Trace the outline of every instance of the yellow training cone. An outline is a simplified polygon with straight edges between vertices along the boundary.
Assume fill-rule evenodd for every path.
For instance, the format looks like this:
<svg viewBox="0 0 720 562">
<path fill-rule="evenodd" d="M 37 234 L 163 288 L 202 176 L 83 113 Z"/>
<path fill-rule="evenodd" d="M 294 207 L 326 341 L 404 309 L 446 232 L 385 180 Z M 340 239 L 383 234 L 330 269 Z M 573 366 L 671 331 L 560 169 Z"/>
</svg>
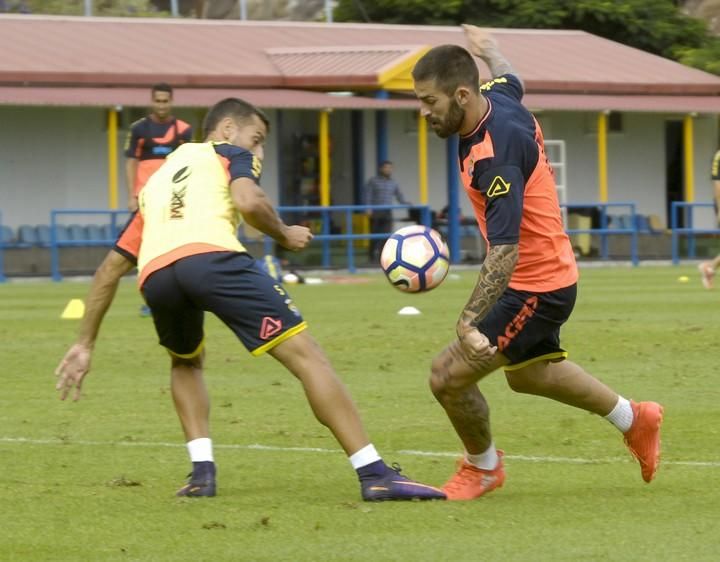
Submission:
<svg viewBox="0 0 720 562">
<path fill-rule="evenodd" d="M 65 308 L 61 315 L 61 319 L 80 319 L 84 316 L 85 308 L 84 302 L 80 299 L 71 299 Z"/>
</svg>

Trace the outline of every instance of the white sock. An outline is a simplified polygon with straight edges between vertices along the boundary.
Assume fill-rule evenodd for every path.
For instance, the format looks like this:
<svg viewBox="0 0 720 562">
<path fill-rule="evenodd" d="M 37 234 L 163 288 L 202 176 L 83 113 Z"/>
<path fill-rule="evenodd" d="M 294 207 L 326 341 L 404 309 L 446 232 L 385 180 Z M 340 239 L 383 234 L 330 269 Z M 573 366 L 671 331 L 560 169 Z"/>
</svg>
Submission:
<svg viewBox="0 0 720 562">
<path fill-rule="evenodd" d="M 629 401 L 621 396 L 619 395 L 617 403 L 613 409 L 605 418 L 606 419 L 622 432 L 625 433 L 631 428 L 634 416 L 632 408 Z"/>
<path fill-rule="evenodd" d="M 493 470 L 498 466 L 499 458 L 493 441 L 485 452 L 478 454 L 470 454 L 466 452 L 465 457 L 468 463 L 478 468 L 485 470 Z"/>
<path fill-rule="evenodd" d="M 350 463 L 355 470 L 368 465 L 381 459 L 373 444 L 368 444 L 368 445 L 354 453 L 349 457 Z"/>
<path fill-rule="evenodd" d="M 212 446 L 212 440 L 209 438 L 198 438 L 191 441 L 187 442 L 187 446 L 191 461 L 192 462 L 214 462 Z"/>
</svg>

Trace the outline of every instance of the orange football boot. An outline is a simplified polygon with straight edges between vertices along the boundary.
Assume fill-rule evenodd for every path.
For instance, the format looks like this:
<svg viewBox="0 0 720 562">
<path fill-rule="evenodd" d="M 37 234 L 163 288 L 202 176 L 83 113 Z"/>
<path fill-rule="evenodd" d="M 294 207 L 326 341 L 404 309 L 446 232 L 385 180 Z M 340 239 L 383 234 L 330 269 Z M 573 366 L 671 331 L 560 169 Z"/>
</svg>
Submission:
<svg viewBox="0 0 720 562">
<path fill-rule="evenodd" d="M 637 402 L 630 401 L 634 416 L 632 427 L 624 435 L 624 441 L 633 456 L 639 461 L 643 480 L 648 483 L 653 479 L 660 461 L 660 429 L 663 419 L 663 407 L 655 402 Z"/>
<path fill-rule="evenodd" d="M 499 460 L 497 466 L 492 470 L 481 469 L 470 464 L 463 458 L 458 461 L 458 470 L 442 488 L 446 495 L 448 500 L 470 500 L 475 499 L 503 485 L 505 478 L 505 472 L 502 460 L 504 453 L 501 449 L 497 451 Z"/>
</svg>

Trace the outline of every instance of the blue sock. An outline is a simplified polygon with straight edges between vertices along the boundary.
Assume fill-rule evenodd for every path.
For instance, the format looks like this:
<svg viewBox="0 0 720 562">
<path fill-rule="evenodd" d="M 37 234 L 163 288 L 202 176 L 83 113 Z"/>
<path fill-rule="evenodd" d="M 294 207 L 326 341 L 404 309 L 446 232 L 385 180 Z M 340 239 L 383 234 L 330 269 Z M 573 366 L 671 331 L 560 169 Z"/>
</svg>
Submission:
<svg viewBox="0 0 720 562">
<path fill-rule="evenodd" d="M 379 460 L 357 469 L 356 470 L 360 481 L 376 479 L 382 477 L 391 469 L 385 464 L 383 460 Z"/>
</svg>

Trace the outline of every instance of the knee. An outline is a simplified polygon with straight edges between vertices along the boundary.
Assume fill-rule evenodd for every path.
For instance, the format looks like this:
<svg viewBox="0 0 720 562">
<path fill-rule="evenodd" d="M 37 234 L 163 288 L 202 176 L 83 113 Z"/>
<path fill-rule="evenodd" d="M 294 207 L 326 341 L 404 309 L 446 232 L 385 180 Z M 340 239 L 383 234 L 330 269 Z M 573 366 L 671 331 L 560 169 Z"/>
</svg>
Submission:
<svg viewBox="0 0 720 562">
<path fill-rule="evenodd" d="M 450 388 L 449 379 L 450 379 L 448 371 L 440 355 L 434 358 L 431 364 L 431 372 L 429 380 L 429 386 L 434 396 L 439 399 L 448 392 Z"/>
</svg>

